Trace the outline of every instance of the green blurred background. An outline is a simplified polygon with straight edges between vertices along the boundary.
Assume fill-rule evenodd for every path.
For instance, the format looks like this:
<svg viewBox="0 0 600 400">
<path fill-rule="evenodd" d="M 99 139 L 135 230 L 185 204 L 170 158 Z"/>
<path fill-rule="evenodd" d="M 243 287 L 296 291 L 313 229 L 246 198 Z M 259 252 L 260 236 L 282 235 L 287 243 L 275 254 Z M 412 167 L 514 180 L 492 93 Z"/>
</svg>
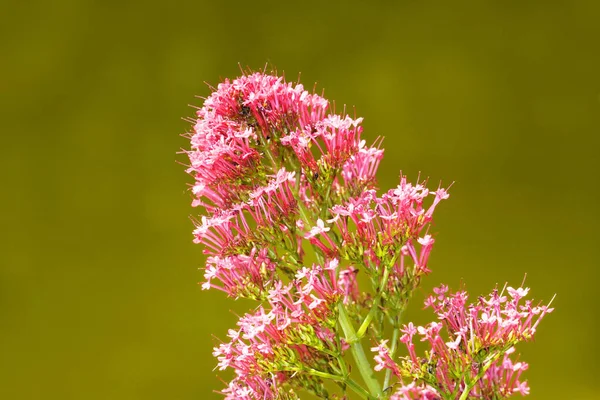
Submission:
<svg viewBox="0 0 600 400">
<path fill-rule="evenodd" d="M 189 128 L 183 120 L 210 90 L 204 85 L 239 75 L 238 63 L 257 69 L 268 63 L 294 80 L 300 71 L 306 87 L 316 83 L 335 104 L 353 106 L 363 118 L 368 141 L 385 134 L 386 155 L 379 180 L 384 189 L 396 184 L 400 168 L 414 179 L 420 171 L 434 185 L 455 181 L 450 198 L 438 211 L 435 227 L 437 241 L 425 290 L 444 281 L 456 288 L 463 282 L 474 295 L 486 293 L 497 283 L 520 284 L 525 273 L 534 298 L 549 300 L 556 291 L 555 311 L 540 327 L 536 341 L 522 346 L 523 359 L 530 362 L 531 399 L 599 399 L 598 288 L 598 159 L 600 124 L 600 4 L 596 1 L 458 1 L 238 2 L 10 1 L 1 6 L 0 116 L 2 121 L 0 295 L 0 399 L 211 399 L 222 385 L 212 371 L 212 334 L 223 337 L 245 305 L 199 289 L 203 259 L 200 247 L 191 244 L 189 180 L 177 162 L 185 159 L 175 153 L 188 144 L 180 135 Z M 419 313 L 418 297 L 410 314 L 420 323 L 433 318 L 430 312 Z"/>
</svg>

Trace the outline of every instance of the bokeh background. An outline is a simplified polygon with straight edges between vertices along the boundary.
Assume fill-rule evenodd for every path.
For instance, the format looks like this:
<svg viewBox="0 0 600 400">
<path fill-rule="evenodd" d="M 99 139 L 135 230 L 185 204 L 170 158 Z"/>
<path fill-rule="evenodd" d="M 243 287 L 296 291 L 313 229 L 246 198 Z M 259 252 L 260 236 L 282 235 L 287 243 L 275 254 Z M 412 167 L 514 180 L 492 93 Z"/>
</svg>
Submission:
<svg viewBox="0 0 600 400">
<path fill-rule="evenodd" d="M 414 179 L 419 172 L 433 184 L 455 182 L 449 199 L 436 213 L 437 245 L 431 259 L 432 272 L 421 295 L 442 281 L 456 288 L 463 284 L 475 295 L 486 293 L 498 283 L 520 284 L 525 273 L 534 298 L 548 300 L 557 292 L 556 311 L 541 324 L 536 341 L 519 348 L 530 365 L 531 399 L 599 399 L 598 240 L 600 97 L 600 7 L 597 1 L 379 1 L 229 2 L 207 1 L 11 1 L 3 3 L 0 13 L 1 218 L 0 285 L 0 399 L 144 399 L 218 399 L 213 390 L 223 387 L 213 372 L 213 335 L 223 337 L 245 305 L 199 289 L 203 259 L 200 247 L 191 244 L 190 197 L 179 150 L 188 146 L 180 135 L 189 129 L 183 120 L 210 90 L 204 85 L 239 75 L 238 63 L 257 69 L 269 65 L 310 87 L 314 84 L 339 106 L 346 104 L 362 116 L 368 141 L 384 134 L 387 155 L 379 171 L 382 189 L 396 185 L 399 169 Z M 410 313 L 418 323 L 433 318 L 429 311 L 422 313 L 417 299 Z"/>
</svg>

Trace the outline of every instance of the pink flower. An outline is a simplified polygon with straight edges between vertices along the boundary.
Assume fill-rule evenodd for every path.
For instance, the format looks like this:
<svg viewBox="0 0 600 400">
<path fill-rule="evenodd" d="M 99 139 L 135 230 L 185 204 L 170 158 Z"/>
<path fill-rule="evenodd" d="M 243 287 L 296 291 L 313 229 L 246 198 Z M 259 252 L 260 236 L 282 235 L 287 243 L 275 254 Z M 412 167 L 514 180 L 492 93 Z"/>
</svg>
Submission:
<svg viewBox="0 0 600 400">
<path fill-rule="evenodd" d="M 317 220 L 317 224 L 315 227 L 311 228 L 310 232 L 304 236 L 307 240 L 321 234 L 328 232 L 330 228 L 325 226 L 323 220 L 319 219 Z"/>
<path fill-rule="evenodd" d="M 508 287 L 507 290 L 510 296 L 514 299 L 518 300 L 524 297 L 528 294 L 529 290 L 529 288 L 519 288 L 515 289 L 511 287 Z"/>
<path fill-rule="evenodd" d="M 437 296 L 437 299 L 442 301 L 446 298 L 446 294 L 448 291 L 448 286 L 442 284 L 440 287 L 432 289 Z"/>
<path fill-rule="evenodd" d="M 458 335 L 457 333 L 456 338 L 454 341 L 446 342 L 447 347 L 453 350 L 457 350 L 462 338 L 462 337 L 459 333 Z"/>
<path fill-rule="evenodd" d="M 374 357 L 376 364 L 374 368 L 376 372 L 384 369 L 388 369 L 392 371 L 397 377 L 401 377 L 400 369 L 398 365 L 393 361 L 391 357 L 388 349 L 386 345 L 388 341 L 384 340 L 377 346 L 371 348 L 371 351 L 377 353 Z"/>
<path fill-rule="evenodd" d="M 441 398 L 435 389 L 430 386 L 424 385 L 419 385 L 415 382 L 411 382 L 410 384 L 401 386 L 390 398 L 390 400 L 440 400 Z"/>
<path fill-rule="evenodd" d="M 349 304 L 358 300 L 360 294 L 358 284 L 356 276 L 359 270 L 353 267 L 348 267 L 348 268 L 339 272 L 338 283 L 338 287 L 343 295 L 343 300 L 345 304 Z"/>
</svg>

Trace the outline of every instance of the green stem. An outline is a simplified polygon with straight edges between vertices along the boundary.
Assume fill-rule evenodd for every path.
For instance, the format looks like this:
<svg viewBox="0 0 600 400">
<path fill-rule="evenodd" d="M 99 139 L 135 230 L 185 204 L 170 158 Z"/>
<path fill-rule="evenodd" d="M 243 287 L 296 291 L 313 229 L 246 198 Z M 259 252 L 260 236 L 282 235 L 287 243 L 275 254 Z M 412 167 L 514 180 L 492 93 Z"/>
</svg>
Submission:
<svg viewBox="0 0 600 400">
<path fill-rule="evenodd" d="M 500 352 L 495 355 L 486 363 L 482 367 L 479 372 L 469 385 L 465 381 L 465 388 L 458 400 L 467 400 L 470 392 L 484 375 L 491 365 L 499 358 L 502 353 Z"/>
<path fill-rule="evenodd" d="M 393 359 L 394 356 L 396 351 L 399 334 L 399 328 L 397 323 L 394 327 L 393 332 L 392 339 L 392 343 L 390 351 L 390 357 Z M 388 369 L 386 371 L 383 387 L 384 391 L 388 388 L 391 378 L 391 376 L 392 370 Z"/>
<path fill-rule="evenodd" d="M 308 216 L 308 211 L 303 203 L 299 198 L 299 194 L 298 196 L 298 200 L 297 201 L 299 213 L 303 222 L 309 227 L 313 225 L 312 224 L 311 220 Z"/>
<path fill-rule="evenodd" d="M 339 322 L 345 335 L 346 339 L 351 348 L 351 351 L 360 373 L 371 395 L 374 399 L 381 398 L 382 392 L 381 388 L 374 375 L 374 371 L 371 366 L 366 356 L 360 340 L 357 336 L 353 326 L 347 315 L 344 305 L 340 302 L 338 306 L 339 314 Z"/>
<path fill-rule="evenodd" d="M 365 318 L 363 322 L 359 328 L 356 334 L 358 339 L 360 339 L 364 336 L 374 317 L 378 310 L 379 300 L 381 296 L 378 294 L 373 302 L 373 304 L 369 312 Z"/>
<path fill-rule="evenodd" d="M 310 368 L 288 368 L 284 371 L 291 372 L 297 372 L 315 376 L 326 379 L 329 379 L 333 381 L 343 383 L 349 387 L 363 399 L 368 400 L 376 400 L 376 398 L 372 396 L 361 386 L 353 380 L 347 377 L 340 376 L 317 370 Z"/>
<path fill-rule="evenodd" d="M 355 381 L 349 378 L 348 378 L 343 382 L 350 388 L 363 399 L 368 400 L 376 400 L 376 398 L 370 395 L 368 391 L 367 391 Z"/>
<path fill-rule="evenodd" d="M 272 172 L 276 174 L 279 169 L 280 166 L 279 166 L 274 157 L 270 148 L 270 146 L 263 134 L 259 134 L 260 141 L 263 148 L 262 149 L 269 160 L 272 166 L 273 170 Z"/>
<path fill-rule="evenodd" d="M 391 266 L 385 268 L 378 290 L 378 292 L 373 302 L 371 309 L 357 332 L 357 336 L 360 340 L 365 334 L 376 313 L 379 311 L 379 304 L 389 277 L 391 268 L 394 264 L 396 259 L 395 257 L 390 264 Z"/>
</svg>

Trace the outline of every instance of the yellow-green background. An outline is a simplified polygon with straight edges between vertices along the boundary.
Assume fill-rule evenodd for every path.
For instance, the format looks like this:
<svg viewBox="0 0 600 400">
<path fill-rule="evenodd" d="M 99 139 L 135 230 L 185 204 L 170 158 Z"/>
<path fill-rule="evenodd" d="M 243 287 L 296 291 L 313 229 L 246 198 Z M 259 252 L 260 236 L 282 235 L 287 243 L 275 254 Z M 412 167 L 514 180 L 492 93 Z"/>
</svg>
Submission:
<svg viewBox="0 0 600 400">
<path fill-rule="evenodd" d="M 365 136 L 369 141 L 385 134 L 386 156 L 380 171 L 381 187 L 395 185 L 400 168 L 414 179 L 419 171 L 434 185 L 455 181 L 449 200 L 439 208 L 433 230 L 438 235 L 426 288 L 445 281 L 456 288 L 463 282 L 476 296 L 507 280 L 517 286 L 527 271 L 533 297 L 549 300 L 556 291 L 555 311 L 540 327 L 536 341 L 521 347 L 532 389 L 531 399 L 595 399 L 599 398 L 598 250 L 600 70 L 600 5 L 595 1 L 348 1 L 263 2 L 43 1 L 8 1 L 0 7 L 1 250 L 0 255 L 0 399 L 210 399 L 221 385 L 212 371 L 212 334 L 224 337 L 241 307 L 218 293 L 200 292 L 202 249 L 191 244 L 189 179 L 177 163 L 188 125 L 180 119 L 194 113 L 186 104 L 198 105 L 209 92 L 203 81 L 213 84 L 239 73 L 237 62 L 258 69 L 269 63 L 294 80 L 300 71 L 307 88 L 316 83 L 336 105 L 356 105 L 357 115 L 364 117 Z M 432 317 L 415 302 L 412 314 L 419 323 Z"/>
</svg>

